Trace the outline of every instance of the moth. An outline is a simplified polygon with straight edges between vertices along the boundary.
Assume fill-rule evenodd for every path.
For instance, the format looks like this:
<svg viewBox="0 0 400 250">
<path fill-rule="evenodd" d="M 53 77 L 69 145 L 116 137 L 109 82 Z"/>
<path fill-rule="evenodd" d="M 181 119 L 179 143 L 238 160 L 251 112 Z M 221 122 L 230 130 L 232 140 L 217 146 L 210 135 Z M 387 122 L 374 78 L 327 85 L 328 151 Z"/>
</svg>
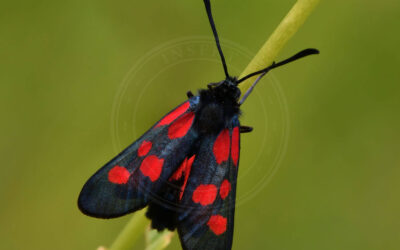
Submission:
<svg viewBox="0 0 400 250">
<path fill-rule="evenodd" d="M 240 105 L 244 102 L 261 78 L 272 69 L 309 55 L 320 53 L 315 49 L 306 49 L 287 59 L 250 74 L 240 79 L 230 76 L 221 47 L 211 11 L 210 0 L 204 0 L 207 14 L 219 53 L 226 78 L 219 82 L 208 84 L 208 88 L 200 90 L 196 96 L 189 91 L 187 95 L 188 99 L 163 117 L 138 139 L 94 174 L 85 184 L 78 199 L 78 206 L 85 215 L 101 218 L 115 218 L 148 207 L 146 215 L 151 221 L 151 227 L 158 230 L 177 230 L 183 249 L 231 249 L 232 245 L 234 226 L 236 183 L 238 172 L 240 145 L 240 134 L 253 131 L 251 127 L 240 125 Z M 246 93 L 242 94 L 238 86 L 242 81 L 257 75 L 259 76 Z"/>
</svg>

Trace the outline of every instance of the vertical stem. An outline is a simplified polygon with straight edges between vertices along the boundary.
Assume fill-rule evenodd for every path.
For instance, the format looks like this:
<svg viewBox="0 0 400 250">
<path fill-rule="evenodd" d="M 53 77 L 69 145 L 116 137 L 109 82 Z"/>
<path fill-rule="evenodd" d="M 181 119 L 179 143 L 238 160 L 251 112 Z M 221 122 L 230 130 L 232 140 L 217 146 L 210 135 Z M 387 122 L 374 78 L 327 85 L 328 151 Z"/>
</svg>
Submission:
<svg viewBox="0 0 400 250">
<path fill-rule="evenodd" d="M 146 225 L 148 222 L 144 214 L 145 214 L 145 209 L 140 210 L 142 211 L 137 211 L 132 217 L 128 223 L 121 232 L 115 240 L 109 249 L 110 250 L 121 250 L 132 249 L 137 239 L 144 233 L 144 229 Z"/>
<path fill-rule="evenodd" d="M 262 47 L 248 65 L 239 78 L 241 78 L 251 73 L 271 65 L 274 60 L 282 49 L 286 44 L 293 36 L 296 32 L 302 25 L 317 5 L 320 0 L 298 0 L 282 21 Z M 257 76 L 250 78 L 240 84 L 239 87 L 244 94 L 250 87 L 255 80 Z"/>
<path fill-rule="evenodd" d="M 144 250 L 160 250 L 165 248 L 169 245 L 174 234 L 174 233 L 167 230 L 165 230 L 162 232 L 158 232 L 155 230 L 153 230 L 149 227 L 146 232 L 146 249 Z"/>
</svg>

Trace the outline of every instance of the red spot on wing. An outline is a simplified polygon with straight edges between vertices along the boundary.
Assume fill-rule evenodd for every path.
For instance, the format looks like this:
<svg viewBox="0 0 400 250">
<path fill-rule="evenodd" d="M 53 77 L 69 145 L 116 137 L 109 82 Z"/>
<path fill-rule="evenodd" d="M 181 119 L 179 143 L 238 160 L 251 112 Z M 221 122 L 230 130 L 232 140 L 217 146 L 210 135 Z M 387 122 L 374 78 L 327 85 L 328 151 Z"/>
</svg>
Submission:
<svg viewBox="0 0 400 250">
<path fill-rule="evenodd" d="M 168 137 L 171 139 L 181 138 L 181 137 L 185 136 L 191 127 L 195 116 L 193 112 L 190 112 L 185 114 L 172 123 L 168 129 Z"/>
<path fill-rule="evenodd" d="M 149 151 L 150 151 L 152 147 L 152 143 L 149 141 L 143 141 L 140 146 L 138 150 L 138 156 L 142 157 L 143 156 L 147 155 Z"/>
<path fill-rule="evenodd" d="M 192 156 L 192 157 L 188 159 L 186 157 L 180 166 L 174 173 L 170 178 L 169 181 L 177 181 L 181 179 L 184 175 L 184 181 L 181 187 L 180 195 L 179 199 L 181 200 L 185 189 L 187 184 L 188 179 L 190 174 L 191 168 L 192 165 L 195 157 L 195 155 Z"/>
<path fill-rule="evenodd" d="M 108 172 L 108 180 L 113 183 L 118 184 L 125 184 L 128 182 L 130 175 L 129 171 L 124 167 L 123 167 L 116 165 Z"/>
<path fill-rule="evenodd" d="M 181 200 L 187 184 L 188 179 L 190 174 L 191 168 L 195 158 L 195 155 L 193 155 L 187 162 L 185 174 L 185 177 L 184 182 L 181 188 L 180 199 Z"/>
<path fill-rule="evenodd" d="M 214 232 L 214 234 L 219 235 L 220 235 L 226 231 L 227 221 L 228 220 L 224 217 L 220 215 L 212 215 L 207 223 L 208 227 L 209 225 L 210 230 Z"/>
<path fill-rule="evenodd" d="M 186 170 L 187 164 L 187 158 L 185 158 L 181 165 L 179 167 L 173 174 L 170 178 L 169 180 L 172 181 L 178 181 L 182 176 Z"/>
<path fill-rule="evenodd" d="M 225 199 L 228 195 L 231 190 L 231 185 L 229 181 L 225 179 L 222 183 L 220 187 L 220 191 L 219 192 L 222 199 Z"/>
<path fill-rule="evenodd" d="M 163 164 L 164 163 L 164 159 L 159 159 L 157 156 L 153 155 L 149 155 L 143 160 L 140 166 L 140 169 L 143 174 L 144 175 L 148 177 L 149 177 L 152 182 L 156 181 L 159 177 L 161 173 Z"/>
<path fill-rule="evenodd" d="M 217 188 L 215 185 L 211 184 L 207 185 L 199 185 L 194 191 L 192 196 L 192 200 L 196 203 L 200 203 L 203 206 L 205 206 L 213 203 L 216 198 L 217 192 Z"/>
<path fill-rule="evenodd" d="M 239 127 L 234 127 L 232 133 L 232 138 L 231 155 L 232 159 L 235 166 L 239 165 L 238 164 L 239 154 Z"/>
<path fill-rule="evenodd" d="M 190 103 L 188 101 L 184 103 L 171 112 L 160 121 L 156 126 L 157 127 L 170 124 L 172 122 L 181 115 L 190 107 Z"/>
<path fill-rule="evenodd" d="M 218 136 L 213 146 L 213 152 L 215 157 L 218 164 L 220 164 L 223 162 L 228 160 L 229 154 L 230 140 L 229 131 L 228 129 L 224 129 Z"/>
</svg>

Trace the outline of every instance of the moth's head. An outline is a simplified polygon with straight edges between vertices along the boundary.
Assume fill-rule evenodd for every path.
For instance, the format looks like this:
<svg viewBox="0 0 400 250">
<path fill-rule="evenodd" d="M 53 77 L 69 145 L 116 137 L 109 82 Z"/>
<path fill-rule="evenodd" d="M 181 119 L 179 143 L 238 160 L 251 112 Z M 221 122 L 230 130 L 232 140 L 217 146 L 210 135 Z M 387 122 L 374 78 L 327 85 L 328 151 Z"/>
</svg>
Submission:
<svg viewBox="0 0 400 250">
<path fill-rule="evenodd" d="M 208 85 L 210 90 L 214 93 L 214 95 L 218 97 L 218 99 L 229 99 L 233 100 L 237 103 L 241 94 L 241 92 L 236 83 L 237 79 L 235 78 L 229 78 L 217 83 L 213 83 Z"/>
</svg>

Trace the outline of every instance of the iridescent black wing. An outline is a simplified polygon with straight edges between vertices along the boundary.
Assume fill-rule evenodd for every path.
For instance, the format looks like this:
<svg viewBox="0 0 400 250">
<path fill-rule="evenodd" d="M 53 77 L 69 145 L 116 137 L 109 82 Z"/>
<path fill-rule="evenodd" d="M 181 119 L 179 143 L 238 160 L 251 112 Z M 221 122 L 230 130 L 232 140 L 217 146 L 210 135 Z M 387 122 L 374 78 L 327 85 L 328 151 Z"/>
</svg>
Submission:
<svg viewBox="0 0 400 250">
<path fill-rule="evenodd" d="M 178 230 L 182 245 L 184 249 L 231 249 L 233 237 L 235 202 L 240 143 L 239 122 L 237 117 L 234 117 L 229 126 L 215 135 L 208 135 L 201 139 L 201 142 L 193 163 L 187 184 L 180 202 L 181 213 L 178 217 Z"/>
<path fill-rule="evenodd" d="M 128 147 L 94 174 L 85 184 L 80 194 L 78 201 L 78 205 L 82 212 L 93 217 L 107 218 L 118 217 L 145 207 L 152 198 L 156 199 L 160 189 L 166 182 L 171 175 L 176 170 L 186 157 L 193 143 L 199 137 L 192 126 L 195 118 L 196 109 L 199 102 L 199 97 L 192 97 L 165 116 L 140 138 Z"/>
</svg>

